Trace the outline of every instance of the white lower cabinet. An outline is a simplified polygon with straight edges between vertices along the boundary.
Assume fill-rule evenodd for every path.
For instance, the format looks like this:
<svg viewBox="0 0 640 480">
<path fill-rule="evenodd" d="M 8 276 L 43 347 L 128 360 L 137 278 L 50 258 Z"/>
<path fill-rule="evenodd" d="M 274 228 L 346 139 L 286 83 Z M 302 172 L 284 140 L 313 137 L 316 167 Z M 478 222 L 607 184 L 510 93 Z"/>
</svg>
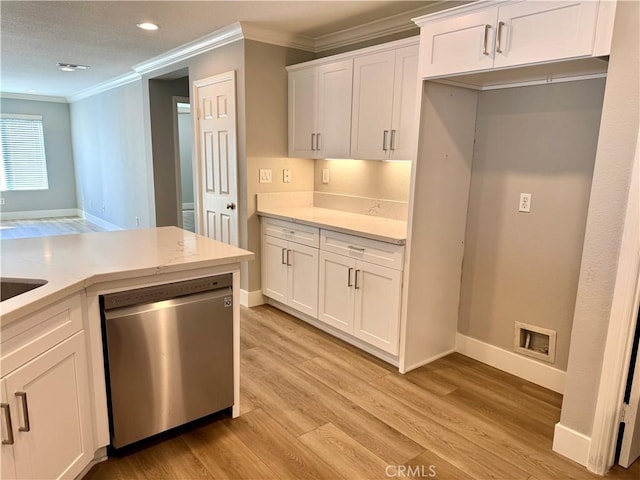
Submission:
<svg viewBox="0 0 640 480">
<path fill-rule="evenodd" d="M 285 238 L 298 238 L 307 234 L 310 227 L 306 227 L 265 218 L 263 222 L 262 249 L 262 289 L 264 295 L 310 316 L 317 318 L 318 294 L 318 247 L 306 245 Z M 311 228 L 315 233 L 315 240 L 311 230 L 311 238 L 304 237 L 299 240 L 317 244 L 318 229 Z"/>
<path fill-rule="evenodd" d="M 3 375 L 0 391 L 2 408 L 0 414 L 2 441 L 2 479 L 72 479 L 78 476 L 94 458 L 93 423 L 85 333 L 82 327 L 83 312 L 80 295 L 68 298 L 40 311 L 2 327 L 2 349 L 1 368 Z"/>
<path fill-rule="evenodd" d="M 319 311 L 318 319 L 332 326 L 393 355 L 397 355 L 399 348 L 399 331 L 402 281 L 400 271 L 325 251 L 320 251 Z"/>
</svg>

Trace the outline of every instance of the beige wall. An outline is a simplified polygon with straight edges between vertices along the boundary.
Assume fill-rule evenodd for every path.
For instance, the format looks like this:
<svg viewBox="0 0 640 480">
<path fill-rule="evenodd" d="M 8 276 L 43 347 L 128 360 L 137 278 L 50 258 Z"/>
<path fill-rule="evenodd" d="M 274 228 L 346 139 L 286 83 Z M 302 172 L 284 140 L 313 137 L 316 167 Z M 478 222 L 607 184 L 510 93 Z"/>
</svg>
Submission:
<svg viewBox="0 0 640 480">
<path fill-rule="evenodd" d="M 319 192 L 358 196 L 388 200 L 408 202 L 411 172 L 411 162 L 391 162 L 360 160 L 316 160 L 314 166 L 314 189 Z M 322 169 L 330 169 L 330 184 L 322 184 Z"/>
<path fill-rule="evenodd" d="M 310 53 L 253 41 L 245 41 L 245 75 L 247 161 L 246 166 L 246 242 L 245 247 L 257 254 L 255 260 L 248 265 L 245 277 L 248 282 L 241 287 L 251 292 L 261 289 L 260 272 L 260 222 L 256 212 L 256 194 L 266 192 L 305 191 L 313 190 L 313 160 L 287 158 L 287 111 L 288 105 L 287 74 L 285 66 L 306 61 L 313 57 Z M 259 168 L 272 168 L 272 184 L 259 183 Z M 289 168 L 292 174 L 292 183 L 283 183 L 282 169 Z"/>
<path fill-rule="evenodd" d="M 603 79 L 488 91 L 480 93 L 476 121 L 476 132 L 467 221 L 458 329 L 460 333 L 507 350 L 513 350 L 514 325 L 518 321 L 557 331 L 555 368 L 566 369 L 588 204 L 605 83 Z M 520 193 L 532 193 L 531 213 L 518 212 Z"/>
<path fill-rule="evenodd" d="M 604 351 L 611 308 L 632 169 L 640 124 L 640 25 L 640 2 L 618 2 L 612 46 L 595 165 L 573 324 L 566 382 L 560 424 L 587 436 L 591 435 Z"/>
</svg>

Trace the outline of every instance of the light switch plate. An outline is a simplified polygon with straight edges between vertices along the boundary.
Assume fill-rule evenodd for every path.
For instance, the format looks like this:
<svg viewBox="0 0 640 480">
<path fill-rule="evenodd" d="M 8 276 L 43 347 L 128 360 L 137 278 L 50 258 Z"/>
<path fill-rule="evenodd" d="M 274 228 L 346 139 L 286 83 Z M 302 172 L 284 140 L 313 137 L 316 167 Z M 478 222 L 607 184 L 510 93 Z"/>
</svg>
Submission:
<svg viewBox="0 0 640 480">
<path fill-rule="evenodd" d="M 272 170 L 270 169 L 261 169 L 263 168 L 259 169 L 259 183 L 272 183 Z"/>
<path fill-rule="evenodd" d="M 283 169 L 283 183 L 290 183 L 292 182 L 292 178 L 291 169 L 285 168 L 287 169 Z"/>
<path fill-rule="evenodd" d="M 520 196 L 519 208 L 519 212 L 526 212 L 526 213 L 530 212 L 531 204 L 531 199 L 532 195 L 529 193 L 521 193 Z"/>
<path fill-rule="evenodd" d="M 322 183 L 325 184 L 329 184 L 330 182 L 330 169 L 326 168 L 322 169 Z"/>
</svg>

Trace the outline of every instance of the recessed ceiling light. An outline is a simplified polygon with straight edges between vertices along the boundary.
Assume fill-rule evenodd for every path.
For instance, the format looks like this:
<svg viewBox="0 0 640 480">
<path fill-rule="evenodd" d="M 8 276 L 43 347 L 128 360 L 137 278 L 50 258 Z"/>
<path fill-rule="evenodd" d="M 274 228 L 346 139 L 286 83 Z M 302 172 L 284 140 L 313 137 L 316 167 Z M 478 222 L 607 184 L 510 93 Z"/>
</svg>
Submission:
<svg viewBox="0 0 640 480">
<path fill-rule="evenodd" d="M 86 70 L 90 67 L 88 65 L 70 64 L 71 63 L 58 62 L 57 65 L 58 69 L 62 71 L 69 72 L 73 72 L 77 70 Z"/>
<path fill-rule="evenodd" d="M 159 28 L 159 26 L 153 23 L 145 22 L 143 23 L 141 23 L 137 24 L 137 27 L 144 30 L 150 30 L 148 31 L 158 30 Z"/>
<path fill-rule="evenodd" d="M 38 93 L 38 91 L 34 89 L 30 89 L 25 92 L 28 94 L 34 94 Z"/>
</svg>

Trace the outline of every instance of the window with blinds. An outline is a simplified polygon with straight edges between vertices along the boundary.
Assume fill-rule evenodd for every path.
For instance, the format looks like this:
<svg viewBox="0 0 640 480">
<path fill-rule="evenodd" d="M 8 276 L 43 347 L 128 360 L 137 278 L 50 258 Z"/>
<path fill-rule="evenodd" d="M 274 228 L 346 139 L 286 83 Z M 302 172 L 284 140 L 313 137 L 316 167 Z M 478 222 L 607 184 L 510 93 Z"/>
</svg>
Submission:
<svg viewBox="0 0 640 480">
<path fill-rule="evenodd" d="M 48 190 L 48 178 L 43 135 L 43 124 L 41 116 L 25 115 L 3 114 L 0 117 L 0 134 L 2 153 L 2 163 L 0 171 L 0 190 L 5 191 L 28 190 Z"/>
</svg>

